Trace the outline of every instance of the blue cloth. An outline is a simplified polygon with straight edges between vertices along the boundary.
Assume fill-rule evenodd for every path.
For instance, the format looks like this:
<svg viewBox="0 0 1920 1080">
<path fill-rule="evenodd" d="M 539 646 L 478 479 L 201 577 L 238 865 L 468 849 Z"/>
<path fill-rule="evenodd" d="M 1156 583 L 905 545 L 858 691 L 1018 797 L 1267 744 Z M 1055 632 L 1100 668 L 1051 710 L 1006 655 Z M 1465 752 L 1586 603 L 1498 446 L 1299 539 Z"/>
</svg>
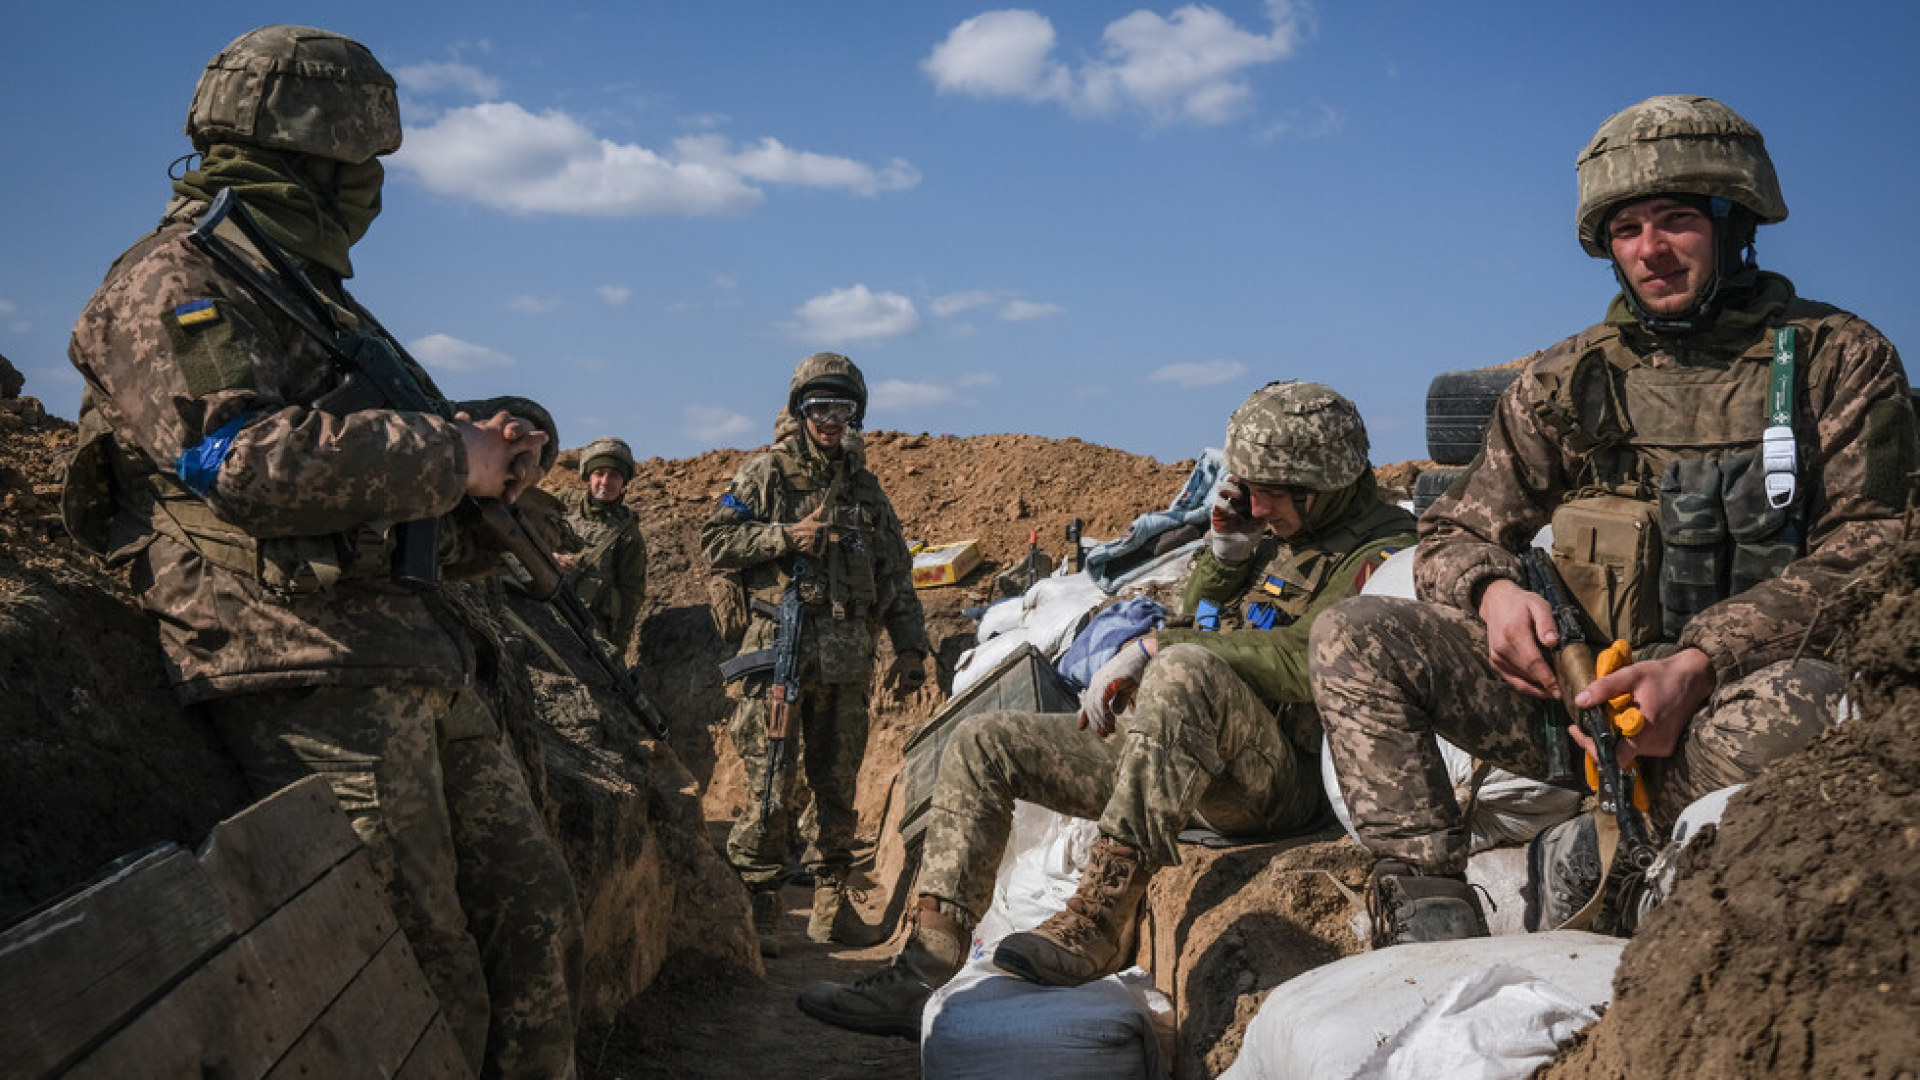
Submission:
<svg viewBox="0 0 1920 1080">
<path fill-rule="evenodd" d="M 1164 607 L 1149 597 L 1138 596 L 1108 606 L 1100 611 L 1079 634 L 1060 661 L 1058 667 L 1059 673 L 1077 692 L 1087 686 L 1093 674 L 1124 645 L 1135 637 L 1164 625 L 1166 614 Z"/>
<path fill-rule="evenodd" d="M 175 472 L 185 486 L 197 495 L 204 497 L 214 486 L 220 469 L 230 452 L 233 438 L 252 418 L 252 413 L 243 413 L 230 420 L 195 446 L 184 450 L 175 462 Z"/>
<path fill-rule="evenodd" d="M 1121 537 L 1093 548 L 1085 556 L 1085 569 L 1102 588 L 1112 593 L 1132 563 L 1126 556 L 1149 550 L 1155 539 L 1182 525 L 1207 523 L 1211 512 L 1211 495 L 1218 483 L 1224 468 L 1222 451 L 1207 448 L 1200 456 L 1181 490 L 1167 510 L 1140 514 Z"/>
</svg>

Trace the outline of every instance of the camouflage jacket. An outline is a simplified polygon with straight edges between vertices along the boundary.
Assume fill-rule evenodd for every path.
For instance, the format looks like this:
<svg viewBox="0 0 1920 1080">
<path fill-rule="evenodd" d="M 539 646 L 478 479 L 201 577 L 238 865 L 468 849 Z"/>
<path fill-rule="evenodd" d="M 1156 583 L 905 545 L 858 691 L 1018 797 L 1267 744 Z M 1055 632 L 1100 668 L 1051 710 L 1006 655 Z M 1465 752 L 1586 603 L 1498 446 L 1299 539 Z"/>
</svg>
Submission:
<svg viewBox="0 0 1920 1080">
<path fill-rule="evenodd" d="M 1415 584 L 1420 597 L 1475 613 L 1481 589 L 1494 578 L 1523 581 L 1517 555 L 1564 500 L 1597 483 L 1639 482 L 1632 461 L 1659 463 L 1666 450 L 1633 420 L 1635 410 L 1661 406 L 1642 390 L 1695 373 L 1726 377 L 1730 415 L 1695 415 L 1695 424 L 1729 432 L 1726 449 L 1757 445 L 1763 427 L 1773 327 L 1793 326 L 1800 342 L 1794 427 L 1806 552 L 1776 577 L 1705 608 L 1687 623 L 1678 644 L 1703 649 L 1722 683 L 1801 652 L 1817 655 L 1830 643 L 1835 627 L 1817 618 L 1821 603 L 1854 570 L 1897 538 L 1917 456 L 1906 375 L 1893 345 L 1868 323 L 1841 310 L 1796 298 L 1787 279 L 1764 273 L 1750 301 L 1722 312 L 1711 331 L 1685 339 L 1661 339 L 1641 329 L 1617 298 L 1607 320 L 1532 356 L 1497 405 L 1482 451 L 1461 479 L 1421 517 Z M 1635 371 L 1656 373 L 1652 380 L 1630 378 Z"/>
<path fill-rule="evenodd" d="M 1203 599 L 1224 608 L 1241 601 L 1270 604 L 1277 616 L 1270 629 L 1167 629 L 1156 634 L 1160 646 L 1189 642 L 1215 652 L 1273 709 L 1312 701 L 1308 672 L 1308 634 L 1320 612 L 1355 593 L 1388 556 L 1415 543 L 1415 523 L 1411 514 L 1396 506 L 1374 502 L 1320 533 L 1285 541 L 1269 536 L 1249 561 L 1234 567 L 1221 564 L 1205 548 L 1197 556 L 1183 596 L 1182 613 L 1192 614 Z"/>
<path fill-rule="evenodd" d="M 899 520 L 874 475 L 865 468 L 863 450 L 853 437 L 838 461 L 826 460 L 803 432 L 789 435 L 744 463 L 700 531 L 702 553 L 716 570 L 741 570 L 742 583 L 752 596 L 778 605 L 790 574 L 797 570 L 806 614 L 802 645 L 802 677 L 828 683 L 859 682 L 871 677 L 876 631 L 884 626 L 897 654 L 930 652 L 921 606 L 910 581 L 912 565 Z M 799 554 L 791 548 L 784 526 L 807 516 L 831 493 L 830 536 L 820 556 Z M 772 645 L 775 621 L 755 612 L 741 646 L 742 653 Z"/>
<path fill-rule="evenodd" d="M 573 574 L 573 586 L 618 654 L 623 656 L 632 636 L 645 596 L 647 557 L 637 513 L 622 502 L 597 503 L 584 488 L 565 497 L 566 521 L 583 543 Z"/>
<path fill-rule="evenodd" d="M 94 442 L 110 456 L 110 544 L 117 558 L 134 560 L 132 581 L 159 622 L 161 643 L 177 693 L 187 702 L 270 687 L 330 684 L 464 685 L 471 677 L 474 653 L 462 630 L 442 612 L 432 593 L 389 580 L 390 523 L 447 516 L 462 499 L 468 465 L 457 426 L 435 415 L 371 408 L 330 412 L 313 406 L 342 379 L 325 350 L 268 299 L 250 291 L 185 235 L 206 204 L 176 198 L 159 227 L 120 256 L 80 316 L 70 342 L 69 357 L 86 381 L 81 427 L 111 434 Z M 552 430 L 551 418 L 529 401 L 506 398 L 458 406 L 479 415 L 506 407 Z M 442 533 L 442 557 L 487 567 L 449 517 Z M 309 271 L 351 322 L 360 310 L 327 270 Z M 225 444 L 217 469 L 193 472 Z M 434 394 L 423 370 L 413 375 Z"/>
</svg>

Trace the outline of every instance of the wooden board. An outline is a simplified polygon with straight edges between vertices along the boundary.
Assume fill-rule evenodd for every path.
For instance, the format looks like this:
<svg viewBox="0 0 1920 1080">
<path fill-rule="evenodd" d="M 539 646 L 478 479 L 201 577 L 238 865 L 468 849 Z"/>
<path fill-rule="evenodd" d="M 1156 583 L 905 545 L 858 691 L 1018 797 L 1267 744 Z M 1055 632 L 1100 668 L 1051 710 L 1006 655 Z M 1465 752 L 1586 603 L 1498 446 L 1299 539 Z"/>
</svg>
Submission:
<svg viewBox="0 0 1920 1080">
<path fill-rule="evenodd" d="M 85 890 L 53 904 L 8 929 L 0 940 L 0 1056 L 6 1059 L 5 1075 L 40 1076 L 54 1073 L 132 1015 L 162 995 L 206 957 L 226 946 L 234 937 L 221 899 L 192 856 L 173 845 L 139 854 Z M 158 1075 L 136 1070 L 122 1075 Z"/>
<path fill-rule="evenodd" d="M 432 1023 L 444 1027 L 437 1000 L 429 988 L 403 935 L 395 934 L 267 1074 L 268 1080 L 309 1080 L 320 1077 L 386 1077 L 396 1075 Z M 449 1032 L 448 1039 L 457 1060 L 460 1053 Z"/>
<path fill-rule="evenodd" d="M 232 923 L 243 934 L 361 846 L 325 779 L 316 775 L 303 778 L 215 826 L 200 850 L 198 861 L 225 898 Z"/>
</svg>

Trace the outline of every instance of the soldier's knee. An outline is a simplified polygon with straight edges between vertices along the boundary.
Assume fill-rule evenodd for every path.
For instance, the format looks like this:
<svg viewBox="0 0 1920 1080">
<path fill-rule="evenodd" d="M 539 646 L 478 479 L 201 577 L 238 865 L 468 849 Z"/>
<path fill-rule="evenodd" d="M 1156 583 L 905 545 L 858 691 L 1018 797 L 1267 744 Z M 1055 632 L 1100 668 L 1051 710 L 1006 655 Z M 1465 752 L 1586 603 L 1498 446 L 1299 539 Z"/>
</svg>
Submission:
<svg viewBox="0 0 1920 1080">
<path fill-rule="evenodd" d="M 1353 651 L 1357 642 L 1370 626 L 1391 617 L 1392 605 L 1387 602 L 1390 598 L 1362 596 L 1354 596 L 1341 601 L 1329 607 L 1316 618 L 1309 632 L 1310 660 L 1316 669 Z"/>
</svg>

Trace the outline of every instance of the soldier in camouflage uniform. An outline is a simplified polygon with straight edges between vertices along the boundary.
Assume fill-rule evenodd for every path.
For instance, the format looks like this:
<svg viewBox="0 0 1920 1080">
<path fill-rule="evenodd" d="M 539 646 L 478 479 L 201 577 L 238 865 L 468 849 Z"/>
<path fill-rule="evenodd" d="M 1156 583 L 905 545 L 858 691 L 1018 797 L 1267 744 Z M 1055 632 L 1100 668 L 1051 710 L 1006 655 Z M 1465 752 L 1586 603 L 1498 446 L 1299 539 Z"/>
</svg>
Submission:
<svg viewBox="0 0 1920 1080">
<path fill-rule="evenodd" d="M 1044 985 L 1077 986 L 1119 970 L 1131 959 L 1135 918 L 1153 869 L 1178 862 L 1177 835 L 1195 820 L 1228 835 L 1259 837 L 1299 833 L 1322 818 L 1325 805 L 1318 764 L 1321 730 L 1309 696 L 1307 632 L 1327 606 L 1354 594 L 1387 556 L 1414 542 L 1412 515 L 1379 499 L 1360 416 L 1348 400 L 1319 384 L 1278 381 L 1256 391 L 1229 421 L 1224 462 L 1231 475 L 1214 508 L 1208 548 L 1198 555 L 1181 606 L 1199 626 L 1156 631 L 1127 643 L 1095 674 L 1083 695 L 1081 714 L 986 713 L 960 723 L 942 755 L 922 857 L 915 928 L 891 966 L 849 985 L 817 983 L 802 990 L 798 1006 L 819 1020 L 860 1031 L 916 1038 L 930 990 L 951 978 L 966 955 L 970 930 L 987 907 L 1017 798 L 1099 822 L 1101 835 L 1068 907 L 1031 931 L 1007 936 L 993 956 L 998 967 Z"/>
<path fill-rule="evenodd" d="M 777 609 L 788 586 L 797 588 L 803 615 L 798 662 L 799 698 L 789 735 L 799 747 L 798 767 L 785 770 L 764 823 L 759 812 L 765 788 L 771 670 L 747 675 L 730 730 L 746 769 L 748 804 L 735 822 L 727 843 L 728 858 L 750 889 L 763 953 L 777 955 L 778 890 L 786 879 L 795 778 L 802 771 L 815 807 L 803 863 L 816 882 L 808 934 L 815 941 L 845 940 L 852 931 L 842 916 L 857 821 L 852 801 L 869 731 L 869 696 L 878 630 L 886 629 L 896 655 L 884 682 L 896 696 L 907 697 L 924 683 L 930 649 L 900 523 L 866 460 L 858 432 L 866 410 L 867 388 L 859 369 L 843 355 L 819 352 L 803 360 L 792 375 L 788 403 L 772 446 L 745 462 L 701 529 L 701 551 L 715 570 L 736 571 L 750 596 Z M 777 620 L 755 609 L 742 642 L 743 654 L 771 647 L 778 632 Z"/>
<path fill-rule="evenodd" d="M 201 160 L 178 181 L 161 223 L 117 261 L 77 321 L 69 356 L 84 378 L 83 443 L 68 476 L 69 525 L 90 545 L 123 563 L 153 614 L 177 695 L 211 721 L 232 748 L 258 796 L 313 772 L 326 776 L 371 856 L 410 943 L 477 1075 L 547 1077 L 573 1075 L 571 991 L 580 953 L 578 904 L 567 869 L 546 834 L 496 719 L 472 687 L 475 648 L 431 588 L 393 580 L 394 522 L 439 521 L 444 556 L 482 567 L 452 511 L 468 497 L 514 497 L 539 479 L 555 453 L 553 422 L 538 405 L 520 398 L 463 404 L 454 420 L 344 396 L 341 366 L 273 299 L 187 237 L 218 191 L 232 190 L 309 280 L 350 336 L 384 334 L 341 284 L 352 270 L 347 253 L 380 208 L 381 156 L 398 148 L 401 135 L 393 80 L 362 45 L 330 32 L 274 25 L 240 36 L 205 68 L 186 125 Z M 229 220 L 215 233 L 290 297 L 291 286 Z M 434 394 L 423 370 L 410 375 Z"/>
<path fill-rule="evenodd" d="M 1315 693 L 1357 832 L 1374 856 L 1375 945 L 1485 934 L 1477 901 L 1463 879 L 1469 839 L 1436 746 L 1436 736 L 1523 775 L 1546 779 L 1548 752 L 1540 708 L 1561 689 L 1542 647 L 1558 643 L 1545 601 L 1524 588 L 1519 555 L 1543 524 L 1555 523 L 1555 559 L 1592 616 L 1636 648 L 1640 661 L 1595 681 L 1578 696 L 1581 707 L 1629 694 L 1648 722 L 1640 736 L 1622 740 L 1622 766 L 1639 765 L 1658 833 L 1696 796 L 1751 778 L 1833 722 L 1843 679 L 1824 657 L 1836 627 L 1819 617 L 1822 599 L 1897 536 L 1917 457 L 1906 375 L 1893 345 L 1859 317 L 1796 296 L 1788 279 L 1758 270 L 1750 249 L 1757 224 L 1782 221 L 1787 211 L 1760 133 L 1722 103 L 1699 97 L 1656 97 L 1608 118 L 1577 160 L 1579 241 L 1590 255 L 1611 260 L 1621 289 L 1603 322 L 1534 355 L 1498 404 L 1481 454 L 1420 522 L 1415 601 L 1363 597 L 1329 612 L 1312 634 Z M 1591 818 L 1579 817 L 1536 839 L 1529 925 L 1557 926 L 1596 890 L 1601 869 Z M 1633 557 L 1581 550 L 1608 528 L 1573 535 L 1577 512 L 1632 526 L 1612 533 L 1651 538 Z"/>
<path fill-rule="evenodd" d="M 625 441 L 609 437 L 595 440 L 582 450 L 579 472 L 588 487 L 565 498 L 566 522 L 582 543 L 581 551 L 556 553 L 556 560 L 567 573 L 578 596 L 594 617 L 597 629 L 608 640 L 616 657 L 624 657 L 629 649 L 645 594 L 646 550 L 637 513 L 623 503 L 621 495 L 634 474 L 635 462 Z"/>
</svg>

